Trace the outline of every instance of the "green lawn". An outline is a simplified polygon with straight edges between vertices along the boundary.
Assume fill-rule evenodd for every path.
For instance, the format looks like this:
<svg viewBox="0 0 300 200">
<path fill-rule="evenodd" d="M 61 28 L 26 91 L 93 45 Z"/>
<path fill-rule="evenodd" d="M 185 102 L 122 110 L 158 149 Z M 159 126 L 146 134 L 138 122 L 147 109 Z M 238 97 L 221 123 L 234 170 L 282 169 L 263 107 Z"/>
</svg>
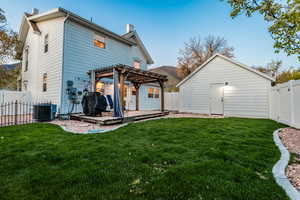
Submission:
<svg viewBox="0 0 300 200">
<path fill-rule="evenodd" d="M 157 200 L 174 199 L 199 199 L 227 200 L 236 199 L 245 200 L 249 199 L 258 200 L 281 200 L 288 199 L 283 191 L 275 182 L 271 171 L 273 166 L 279 158 L 280 154 L 272 139 L 272 131 L 283 126 L 271 120 L 227 118 L 223 119 L 164 119 L 132 124 L 109 133 L 86 135 L 77 135 L 66 132 L 54 125 L 46 124 L 35 124 L 0 128 L 0 199 L 26 199 L 30 200 L 39 199 L 109 199 L 118 200 L 153 199 Z"/>
</svg>

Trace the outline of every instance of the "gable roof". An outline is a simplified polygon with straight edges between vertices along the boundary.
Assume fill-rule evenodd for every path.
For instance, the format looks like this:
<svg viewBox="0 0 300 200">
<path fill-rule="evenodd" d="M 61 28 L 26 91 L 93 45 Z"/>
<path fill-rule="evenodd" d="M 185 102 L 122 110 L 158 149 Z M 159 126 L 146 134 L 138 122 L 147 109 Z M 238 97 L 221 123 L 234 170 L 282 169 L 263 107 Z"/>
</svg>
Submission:
<svg viewBox="0 0 300 200">
<path fill-rule="evenodd" d="M 127 39 L 133 39 L 136 43 L 142 52 L 145 57 L 147 61 L 147 64 L 153 64 L 154 62 L 151 57 L 149 53 L 145 47 L 139 36 L 136 31 L 132 31 L 128 33 L 127 33 L 122 36 L 123 37 Z"/>
<path fill-rule="evenodd" d="M 239 62 L 225 56 L 220 54 L 216 54 L 210 58 L 205 62 L 201 65 L 194 71 L 185 78 L 179 83 L 175 86 L 177 87 L 181 86 L 184 83 L 191 78 L 199 71 L 209 63 L 217 57 L 219 57 L 238 66 L 249 71 L 258 75 L 262 77 L 271 81 L 275 81 L 275 79 L 261 72 L 243 64 Z"/>
<path fill-rule="evenodd" d="M 22 19 L 22 20 L 19 32 L 19 39 L 23 44 L 25 41 L 29 28 L 29 26 L 33 26 L 32 27 L 35 32 L 38 32 L 38 28 L 36 25 L 36 23 L 43 21 L 52 19 L 60 17 L 67 17 L 68 19 L 73 21 L 86 27 L 110 37 L 118 41 L 131 46 L 136 45 L 136 43 L 127 39 L 127 38 L 123 37 L 96 24 L 75 14 L 69 11 L 59 7 L 49 11 L 40 14 L 32 15 L 25 13 Z"/>
</svg>

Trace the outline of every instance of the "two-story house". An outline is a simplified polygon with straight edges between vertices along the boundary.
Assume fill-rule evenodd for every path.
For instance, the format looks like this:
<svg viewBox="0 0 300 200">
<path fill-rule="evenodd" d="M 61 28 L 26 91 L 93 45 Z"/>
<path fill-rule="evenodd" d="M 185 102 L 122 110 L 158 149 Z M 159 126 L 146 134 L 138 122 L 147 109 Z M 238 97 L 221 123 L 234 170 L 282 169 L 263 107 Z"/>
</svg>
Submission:
<svg viewBox="0 0 300 200">
<path fill-rule="evenodd" d="M 67 82 L 71 80 L 79 91 L 83 91 L 88 88 L 90 84 L 90 80 L 87 71 L 117 64 L 123 64 L 145 70 L 154 62 L 134 28 L 134 26 L 128 24 L 124 35 L 117 34 L 62 8 L 57 8 L 40 14 L 36 8 L 31 14 L 25 13 L 23 17 L 19 33 L 19 38 L 22 44 L 23 55 L 22 66 L 22 91 L 29 91 L 35 100 L 48 100 L 58 105 L 59 113 L 68 113 L 70 110 L 70 104 L 67 93 Z M 139 98 L 141 110 L 152 110 L 159 109 L 160 105 L 160 92 L 158 88 L 147 85 L 141 87 Z M 125 99 L 126 97 L 126 108 L 130 109 L 135 107 L 135 93 L 134 88 L 129 83 L 126 87 Z M 112 81 L 105 79 L 96 83 L 96 89 L 107 94 L 112 94 Z M 81 112 L 81 105 L 75 107 L 74 112 Z"/>
</svg>

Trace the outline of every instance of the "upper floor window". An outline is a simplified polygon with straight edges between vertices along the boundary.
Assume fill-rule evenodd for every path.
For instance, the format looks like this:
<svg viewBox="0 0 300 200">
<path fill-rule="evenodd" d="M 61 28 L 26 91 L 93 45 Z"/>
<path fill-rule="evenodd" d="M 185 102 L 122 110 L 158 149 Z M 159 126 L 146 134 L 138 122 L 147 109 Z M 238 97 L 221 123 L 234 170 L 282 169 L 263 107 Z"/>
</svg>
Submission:
<svg viewBox="0 0 300 200">
<path fill-rule="evenodd" d="M 49 44 L 49 36 L 47 33 L 44 38 L 44 53 L 47 53 L 48 52 Z"/>
<path fill-rule="evenodd" d="M 94 45 L 100 48 L 105 49 L 106 47 L 105 38 L 104 37 L 99 35 L 95 35 L 94 41 Z"/>
<path fill-rule="evenodd" d="M 133 63 L 134 68 L 139 69 L 141 69 L 141 62 L 140 61 L 136 61 L 136 59 Z"/>
<path fill-rule="evenodd" d="M 27 91 L 28 83 L 27 79 L 26 81 L 25 79 L 23 82 L 23 91 Z"/>
<path fill-rule="evenodd" d="M 45 92 L 47 91 L 47 73 L 44 73 L 43 76 L 43 84 L 42 88 L 43 86 L 42 91 Z"/>
<path fill-rule="evenodd" d="M 25 69 L 24 70 L 25 72 L 28 71 L 29 59 L 29 47 L 28 45 L 25 49 L 24 55 L 24 59 Z"/>
</svg>

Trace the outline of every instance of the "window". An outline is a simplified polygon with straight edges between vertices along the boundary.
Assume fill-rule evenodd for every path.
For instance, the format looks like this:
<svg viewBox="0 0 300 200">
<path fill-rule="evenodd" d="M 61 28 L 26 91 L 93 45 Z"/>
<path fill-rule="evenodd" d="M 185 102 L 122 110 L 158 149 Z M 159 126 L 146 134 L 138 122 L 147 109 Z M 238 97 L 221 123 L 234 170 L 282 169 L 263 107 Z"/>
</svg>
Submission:
<svg viewBox="0 0 300 200">
<path fill-rule="evenodd" d="M 159 98 L 159 89 L 149 88 L 148 89 L 148 98 Z"/>
<path fill-rule="evenodd" d="M 99 80 L 96 84 L 96 92 L 104 93 L 104 83 L 100 81 Z"/>
<path fill-rule="evenodd" d="M 140 69 L 141 67 L 141 62 L 139 61 L 134 61 L 133 66 L 135 67 L 133 68 Z"/>
<path fill-rule="evenodd" d="M 154 98 L 154 89 L 152 88 L 148 88 L 148 98 Z"/>
<path fill-rule="evenodd" d="M 106 48 L 105 39 L 105 38 L 99 35 L 95 35 L 94 41 L 94 45 L 100 48 L 105 49 Z"/>
<path fill-rule="evenodd" d="M 155 89 L 155 98 L 159 98 L 159 89 Z"/>
<path fill-rule="evenodd" d="M 132 93 L 132 95 L 136 95 L 136 88 L 134 87 L 132 87 L 132 91 L 131 89 Z"/>
<path fill-rule="evenodd" d="M 28 71 L 29 61 L 29 49 L 28 45 L 25 49 L 24 56 L 25 67 L 24 72 Z"/>
<path fill-rule="evenodd" d="M 47 33 L 44 38 L 44 53 L 47 53 L 48 51 L 48 47 L 49 43 L 48 45 L 49 41 L 49 36 Z"/>
<path fill-rule="evenodd" d="M 28 83 L 27 79 L 26 81 L 25 79 L 23 82 L 23 91 L 27 91 Z"/>
<path fill-rule="evenodd" d="M 42 91 L 45 92 L 47 91 L 47 73 L 44 73 L 43 76 L 43 86 Z"/>
</svg>

